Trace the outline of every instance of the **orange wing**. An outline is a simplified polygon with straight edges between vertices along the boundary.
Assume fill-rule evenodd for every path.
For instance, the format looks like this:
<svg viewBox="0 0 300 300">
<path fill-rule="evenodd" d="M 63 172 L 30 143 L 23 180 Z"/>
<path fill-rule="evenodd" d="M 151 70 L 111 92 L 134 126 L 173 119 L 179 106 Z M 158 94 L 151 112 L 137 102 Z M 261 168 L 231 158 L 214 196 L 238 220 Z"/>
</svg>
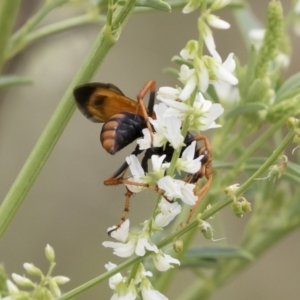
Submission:
<svg viewBox="0 0 300 300">
<path fill-rule="evenodd" d="M 137 102 L 125 96 L 119 88 L 112 84 L 96 83 L 88 83 L 74 88 L 74 96 L 78 107 L 83 114 L 89 119 L 94 122 L 104 122 L 113 116 L 121 112 L 129 112 L 134 114 L 143 115 L 142 111 Z"/>
</svg>

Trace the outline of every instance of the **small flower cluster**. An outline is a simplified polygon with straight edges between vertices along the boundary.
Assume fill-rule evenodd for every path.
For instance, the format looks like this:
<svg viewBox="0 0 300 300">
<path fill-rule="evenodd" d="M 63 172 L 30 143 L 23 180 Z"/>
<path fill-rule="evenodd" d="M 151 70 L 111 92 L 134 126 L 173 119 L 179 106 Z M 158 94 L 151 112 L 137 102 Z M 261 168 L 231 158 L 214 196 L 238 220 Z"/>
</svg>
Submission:
<svg viewBox="0 0 300 300">
<path fill-rule="evenodd" d="M 175 169 L 179 175 L 183 171 L 191 175 L 201 171 L 202 155 L 198 156 L 196 141 L 191 141 L 187 145 L 185 136 L 189 130 L 198 134 L 203 131 L 221 126 L 214 121 L 222 114 L 224 110 L 221 104 L 212 102 L 204 97 L 203 93 L 207 91 L 209 84 L 216 84 L 225 83 L 229 85 L 235 85 L 239 82 L 233 73 L 235 69 L 235 63 L 232 52 L 223 63 L 216 48 L 210 27 L 229 29 L 229 24 L 210 13 L 223 7 L 229 2 L 222 0 L 212 1 L 211 7 L 204 11 L 199 19 L 199 29 L 211 56 L 202 56 L 201 41 L 190 40 L 181 52 L 181 65 L 178 78 L 184 87 L 161 87 L 158 91 L 157 98 L 161 103 L 154 105 L 155 118 L 148 117 L 153 129 L 151 133 L 147 127 L 143 131 L 143 138 L 137 141 L 141 151 L 153 148 L 169 149 L 172 147 L 176 153 L 181 153 L 180 157 L 170 163 L 166 154 L 161 156 L 155 155 L 151 156 L 152 170 L 146 173 L 135 155 L 130 155 L 126 160 L 132 175 L 124 182 L 129 190 L 133 193 L 138 193 L 150 188 L 158 192 L 161 197 L 151 218 L 143 223 L 143 229 L 139 232 L 132 233 L 129 229 L 130 221 L 126 220 L 119 228 L 115 226 L 107 230 L 117 242 L 107 241 L 102 243 L 104 247 L 112 248 L 114 254 L 120 257 L 128 257 L 132 255 L 143 256 L 149 252 L 157 271 L 165 271 L 181 263 L 178 260 L 165 253 L 154 244 L 151 239 L 154 234 L 168 225 L 181 211 L 181 206 L 177 199 L 190 206 L 195 206 L 199 196 L 195 196 L 196 184 L 177 179 L 172 175 Z M 128 277 L 124 277 L 119 273 L 110 278 L 110 286 L 114 291 L 113 300 L 120 299 L 136 299 L 141 292 L 142 299 L 168 299 L 153 288 L 148 279 L 152 272 L 146 271 L 141 263 L 138 269 Z M 201 1 L 191 0 L 184 9 L 184 13 L 190 12 L 199 6 Z M 117 266 L 109 262 L 106 267 L 109 271 Z"/>
<path fill-rule="evenodd" d="M 259 50 L 262 46 L 266 31 L 265 29 L 253 29 L 249 31 L 249 36 L 250 40 L 256 49 Z M 275 60 L 274 62 L 281 68 L 288 68 L 290 64 L 290 56 L 286 53 L 282 51 L 278 51 L 278 53 L 275 58 Z"/>
<path fill-rule="evenodd" d="M 244 214 L 251 211 L 251 205 L 247 200 L 245 197 L 239 196 L 238 197 L 235 195 L 240 186 L 239 184 L 234 184 L 225 188 L 225 193 L 232 198 L 232 205 L 231 207 L 233 212 L 236 216 L 240 218 L 243 217 Z"/>
<path fill-rule="evenodd" d="M 45 276 L 42 271 L 33 264 L 31 263 L 24 263 L 24 268 L 27 273 L 32 276 L 39 278 L 39 283 L 37 283 L 25 276 L 23 276 L 13 273 L 12 278 L 15 283 L 8 279 L 6 282 L 7 290 L 5 297 L 1 298 L 2 295 L 0 293 L 0 299 L 5 300 L 15 300 L 13 299 L 25 300 L 36 299 L 51 300 L 61 296 L 61 292 L 59 286 L 64 284 L 68 282 L 69 278 L 62 276 L 56 276 L 52 277 L 51 274 L 55 265 L 55 254 L 53 248 L 49 245 L 47 245 L 45 251 L 46 257 L 50 264 L 49 270 Z M 32 289 L 31 292 L 20 290 L 18 286 L 23 288 Z"/>
</svg>

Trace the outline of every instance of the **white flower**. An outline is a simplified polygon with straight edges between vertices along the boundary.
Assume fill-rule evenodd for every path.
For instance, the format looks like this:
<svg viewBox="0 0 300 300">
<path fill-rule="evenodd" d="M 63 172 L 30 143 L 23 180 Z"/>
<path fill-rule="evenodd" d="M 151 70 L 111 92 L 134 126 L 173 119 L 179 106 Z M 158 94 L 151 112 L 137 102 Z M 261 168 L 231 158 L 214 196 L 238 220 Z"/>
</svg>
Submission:
<svg viewBox="0 0 300 300">
<path fill-rule="evenodd" d="M 248 34 L 251 41 L 257 50 L 258 49 L 262 46 L 262 45 L 265 34 L 265 29 L 251 29 Z"/>
<path fill-rule="evenodd" d="M 153 244 L 150 240 L 149 234 L 146 230 L 148 229 L 146 227 L 144 232 L 138 236 L 128 234 L 129 228 L 129 220 L 126 220 L 121 226 L 118 230 L 112 232 L 112 237 L 113 237 L 122 242 L 116 242 L 106 241 L 102 243 L 103 246 L 109 248 L 113 248 L 113 254 L 114 254 L 120 257 L 129 257 L 135 253 L 136 255 L 141 256 L 145 255 L 146 250 L 150 251 L 157 252 L 158 250 L 157 246 Z"/>
<path fill-rule="evenodd" d="M 219 29 L 229 29 L 231 24 L 221 19 L 217 16 L 212 14 L 209 14 L 206 19 L 209 25 L 212 27 Z"/>
<path fill-rule="evenodd" d="M 198 87 L 201 92 L 206 92 L 207 88 L 208 90 L 209 82 L 209 74 L 204 63 L 202 59 L 199 59 L 197 56 L 194 61 L 195 68 L 198 76 Z"/>
<path fill-rule="evenodd" d="M 127 157 L 126 158 L 126 162 L 127 162 L 130 169 L 131 173 L 133 176 L 127 179 L 129 180 L 129 181 L 137 183 L 145 184 L 147 183 L 145 179 L 145 173 L 140 163 L 135 155 L 131 155 Z M 127 187 L 131 192 L 136 193 L 140 192 L 145 189 L 146 189 L 146 187 L 133 185 L 126 184 Z"/>
<path fill-rule="evenodd" d="M 179 98 L 183 101 L 187 100 L 196 88 L 198 79 L 197 76 L 195 69 L 191 69 L 186 65 L 182 64 L 180 70 L 180 75 L 179 80 L 185 85 L 179 96 Z"/>
<path fill-rule="evenodd" d="M 158 291 L 153 289 L 152 285 L 151 284 L 147 278 L 145 278 L 142 280 L 141 287 L 141 291 L 143 299 L 144 300 L 168 300 L 168 298 L 166 297 Z"/>
<path fill-rule="evenodd" d="M 195 173 L 199 171 L 201 167 L 201 163 L 200 160 L 202 159 L 203 155 L 200 156 L 195 159 L 194 160 L 195 155 L 196 141 L 193 141 L 183 152 L 181 158 L 179 158 L 176 162 L 176 169 L 180 172 L 181 170 L 186 172 L 189 173 Z"/>
<path fill-rule="evenodd" d="M 167 106 L 161 102 L 159 105 L 154 105 L 154 110 L 156 114 L 156 120 L 149 118 L 149 120 L 153 126 L 155 131 L 153 134 L 153 147 L 161 147 L 165 146 L 169 142 L 174 149 L 176 149 L 183 144 L 184 137 L 182 136 L 180 131 L 181 127 L 181 120 L 174 116 L 168 117 L 165 116 L 165 111 L 167 110 Z M 144 138 L 138 141 L 139 145 L 143 145 L 143 147 L 146 145 L 151 146 L 151 142 L 150 135 L 148 130 L 143 130 Z"/>
<path fill-rule="evenodd" d="M 216 119 L 224 112 L 224 108 L 218 103 L 212 103 L 211 101 L 204 99 L 201 93 L 198 93 L 195 99 L 194 103 L 192 107 L 184 103 L 174 101 L 170 100 L 160 100 L 166 103 L 170 108 L 165 112 L 166 117 L 169 116 L 176 116 L 184 120 L 189 116 L 190 124 L 190 129 L 198 132 L 210 129 L 211 128 L 216 128 L 222 126 L 215 123 L 215 119 Z"/>
<path fill-rule="evenodd" d="M 179 88 L 175 88 L 177 89 L 170 87 L 160 87 L 157 93 L 157 98 L 164 98 L 176 100 L 179 96 L 181 92 L 181 89 Z"/>
<path fill-rule="evenodd" d="M 166 155 L 159 156 L 157 155 L 152 155 L 151 158 L 153 169 L 152 173 L 154 174 L 157 179 L 159 179 L 163 177 L 166 169 L 170 166 L 170 163 L 163 163 L 166 157 Z"/>
<path fill-rule="evenodd" d="M 115 226 L 108 228 L 108 232 L 112 232 L 110 234 L 110 236 L 118 240 L 119 241 L 124 242 L 126 241 L 128 237 L 129 231 L 130 222 L 129 219 L 125 220 L 117 230 L 111 231 L 117 227 Z"/>
<path fill-rule="evenodd" d="M 153 276 L 152 272 L 148 271 L 146 271 L 143 264 L 141 263 L 140 263 L 137 271 L 135 277 L 134 281 L 135 285 L 140 284 L 143 279 L 147 277 L 151 277 Z"/>
<path fill-rule="evenodd" d="M 135 292 L 135 294 L 131 291 L 129 290 L 127 293 L 119 295 L 117 293 L 112 296 L 111 299 L 112 300 L 135 300 L 137 298 L 137 294 Z"/>
<path fill-rule="evenodd" d="M 213 84 L 216 92 L 220 101 L 223 101 L 231 104 L 238 103 L 240 99 L 239 90 L 237 87 L 231 85 L 226 82 L 214 82 Z"/>
<path fill-rule="evenodd" d="M 161 228 L 167 226 L 181 211 L 181 207 L 176 201 L 172 203 L 169 202 L 162 197 L 162 198 L 159 204 L 160 211 L 161 212 L 157 214 L 155 218 L 154 223 L 156 227 Z"/>
<path fill-rule="evenodd" d="M 281 67 L 283 68 L 287 68 L 290 64 L 290 58 L 287 54 L 283 53 L 278 53 L 275 59 L 276 63 Z"/>
<path fill-rule="evenodd" d="M 180 265 L 180 264 L 179 260 L 176 259 L 167 254 L 166 254 L 161 251 L 154 255 L 152 255 L 153 261 L 157 269 L 162 272 L 166 271 L 169 269 L 175 267 L 171 264 L 175 264 Z"/>
<path fill-rule="evenodd" d="M 211 82 L 218 81 L 223 81 L 228 83 L 234 85 L 238 84 L 238 80 L 232 73 L 234 72 L 236 65 L 233 56 L 235 55 L 232 53 L 230 53 L 224 63 L 220 62 L 216 57 L 212 58 L 207 56 L 205 58 L 205 63 L 207 68 L 211 70 L 211 74 L 210 78 Z"/>
<path fill-rule="evenodd" d="M 149 235 L 145 235 L 138 238 L 136 247 L 135 251 L 136 255 L 140 256 L 144 256 L 146 252 L 146 250 L 155 252 L 156 254 L 158 251 L 158 250 L 157 246 L 153 244 L 150 240 Z"/>
<path fill-rule="evenodd" d="M 165 191 L 165 192 L 164 196 L 169 199 L 174 199 L 179 198 L 184 202 L 189 205 L 193 205 L 197 202 L 198 197 L 194 195 L 193 191 L 196 185 L 192 184 L 186 183 L 180 180 L 173 179 L 169 176 L 165 176 L 158 181 L 158 187 L 163 190 Z"/>
<path fill-rule="evenodd" d="M 106 241 L 102 243 L 103 246 L 109 248 L 113 248 L 113 254 L 114 254 L 120 257 L 130 257 L 134 253 L 136 245 L 135 241 L 130 239 L 130 240 L 125 243 L 120 243 L 116 242 Z"/>
<path fill-rule="evenodd" d="M 295 4 L 294 8 L 294 12 L 297 14 L 299 14 L 300 12 L 300 1 L 298 0 Z"/>
<path fill-rule="evenodd" d="M 128 287 L 127 287 L 126 283 L 122 281 L 117 285 L 115 289 L 115 293 L 111 298 L 111 300 L 135 300 L 137 297 L 137 293 L 136 288 L 133 281 L 131 281 Z"/>
<path fill-rule="evenodd" d="M 193 59 L 197 56 L 198 52 L 198 41 L 194 40 L 190 40 L 185 47 L 185 48 L 180 51 L 180 55 L 182 58 L 186 60 Z"/>
<path fill-rule="evenodd" d="M 210 54 L 213 55 L 216 51 L 216 47 L 212 32 L 211 30 L 204 21 L 201 21 L 199 25 L 201 29 L 200 29 L 203 36 L 204 41 L 207 48 Z"/>
<path fill-rule="evenodd" d="M 151 148 L 151 136 L 148 128 L 144 128 L 142 131 L 142 132 L 144 136 L 144 138 L 137 140 L 137 144 L 139 145 L 139 149 L 141 150 L 145 150 L 149 148 Z"/>
</svg>

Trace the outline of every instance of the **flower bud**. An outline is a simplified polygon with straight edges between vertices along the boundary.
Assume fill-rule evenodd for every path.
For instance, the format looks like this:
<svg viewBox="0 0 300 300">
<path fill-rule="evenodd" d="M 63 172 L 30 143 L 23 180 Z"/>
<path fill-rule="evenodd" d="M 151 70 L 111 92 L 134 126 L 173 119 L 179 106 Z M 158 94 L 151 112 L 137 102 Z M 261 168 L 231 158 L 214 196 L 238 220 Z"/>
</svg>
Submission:
<svg viewBox="0 0 300 300">
<path fill-rule="evenodd" d="M 56 276 L 51 279 L 56 282 L 58 285 L 62 285 L 70 281 L 71 280 L 67 277 L 63 276 Z"/>
<path fill-rule="evenodd" d="M 176 253 L 178 253 L 182 252 L 184 245 L 182 240 L 175 240 L 177 241 L 173 244 L 173 248 Z"/>
<path fill-rule="evenodd" d="M 193 59 L 196 57 L 198 50 L 198 41 L 194 40 L 190 40 L 185 47 L 185 48 L 180 51 L 180 54 L 182 58 L 186 60 Z"/>
<path fill-rule="evenodd" d="M 35 287 L 35 284 L 29 279 L 23 276 L 21 276 L 15 273 L 13 273 L 12 276 L 13 280 L 19 285 L 23 287 Z"/>
<path fill-rule="evenodd" d="M 6 282 L 7 290 L 10 291 L 8 292 L 12 294 L 14 293 L 18 293 L 19 291 L 18 287 L 10 280 L 8 279 Z"/>
<path fill-rule="evenodd" d="M 238 201 L 233 201 L 232 205 L 231 206 L 234 213 L 237 217 L 243 217 L 244 213 L 243 209 L 242 208 L 242 204 Z"/>
<path fill-rule="evenodd" d="M 227 195 L 232 196 L 238 189 L 240 184 L 235 184 L 231 185 L 225 188 L 224 190 Z"/>
<path fill-rule="evenodd" d="M 49 287 L 52 294 L 56 297 L 57 297 L 61 296 L 61 292 L 58 286 L 58 285 L 55 280 L 52 279 L 54 278 L 50 278 L 49 281 Z"/>
<path fill-rule="evenodd" d="M 210 239 L 210 241 L 213 237 L 213 230 L 210 224 L 209 223 L 202 220 L 202 223 L 199 223 L 198 227 L 201 231 L 206 239 Z"/>
<path fill-rule="evenodd" d="M 47 245 L 45 249 L 45 253 L 47 260 L 51 263 L 53 263 L 55 260 L 55 253 L 53 248 L 48 244 Z"/>
<path fill-rule="evenodd" d="M 243 212 L 246 213 L 251 211 L 251 203 L 249 203 L 244 197 L 243 200 L 241 203 L 241 207 Z"/>
<path fill-rule="evenodd" d="M 289 117 L 287 121 L 287 126 L 290 128 L 294 128 L 299 126 L 299 121 L 298 119 L 293 117 Z"/>
<path fill-rule="evenodd" d="M 35 276 L 42 277 L 43 275 L 42 271 L 31 263 L 24 263 L 23 266 L 25 270 L 26 270 L 28 274 Z"/>
</svg>

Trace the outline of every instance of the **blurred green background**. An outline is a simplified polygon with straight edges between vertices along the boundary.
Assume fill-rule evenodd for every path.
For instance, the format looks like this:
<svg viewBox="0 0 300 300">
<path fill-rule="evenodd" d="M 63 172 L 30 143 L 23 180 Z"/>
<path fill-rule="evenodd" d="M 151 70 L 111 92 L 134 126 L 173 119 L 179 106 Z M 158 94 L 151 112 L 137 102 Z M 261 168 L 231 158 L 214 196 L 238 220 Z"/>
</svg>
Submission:
<svg viewBox="0 0 300 300">
<path fill-rule="evenodd" d="M 104 264 L 109 261 L 116 263 L 122 262 L 110 250 L 102 247 L 102 242 L 109 239 L 105 230 L 119 221 L 124 203 L 124 187 L 105 187 L 102 182 L 114 172 L 134 147 L 129 147 L 112 157 L 102 149 L 99 140 L 101 125 L 90 122 L 77 110 L 74 115 L 21 208 L 0 243 L 0 261 L 4 262 L 7 272 L 24 273 L 22 266 L 23 262 L 31 262 L 45 270 L 48 266 L 43 253 L 47 242 L 55 248 L 58 265 L 53 274 L 71 277 L 71 282 L 63 287 L 64 292 L 87 281 L 104 272 Z M 0 95 L 0 199 L 3 199 L 59 102 L 64 92 L 88 51 L 99 30 L 98 25 L 89 25 L 44 39 L 30 46 L 10 64 L 10 71 L 16 74 L 30 76 L 34 81 L 33 85 L 3 90 Z M 127 95 L 134 98 L 146 82 L 150 79 L 156 79 L 158 87 L 177 83 L 161 70 L 171 65 L 170 59 L 173 55 L 177 55 L 189 39 L 197 38 L 197 13 L 185 15 L 178 11 L 171 13 L 145 13 L 132 16 L 125 28 L 118 43 L 109 54 L 94 80 L 114 83 Z M 219 290 L 211 299 L 265 299 L 280 300 L 287 296 L 291 300 L 300 299 L 300 231 L 289 236 L 228 285 Z M 221 17 L 230 22 L 233 28 L 227 31 L 214 31 L 218 50 L 224 59 L 232 51 L 243 61 L 246 62 L 246 51 L 230 13 L 225 11 Z M 247 219 L 237 219 L 227 207 L 218 216 L 226 226 L 223 231 L 216 230 L 215 238 L 226 237 L 226 242 L 235 245 L 239 243 Z M 132 199 L 130 216 L 131 224 L 136 225 L 145 220 L 153 207 L 155 198 L 150 191 L 145 195 L 137 195 Z M 75 298 L 78 299 L 110 299 L 112 293 L 107 283 L 103 283 Z M 190 271 L 180 271 L 167 296 L 171 299 L 186 287 L 194 276 Z M 299 38 L 293 36 L 293 56 L 291 66 L 284 76 L 298 72 L 300 65 L 298 55 L 300 48 Z M 38 8 L 39 1 L 23 2 L 20 24 Z M 268 1 L 250 1 L 259 19 L 264 22 Z M 61 8 L 47 17 L 43 24 L 50 23 L 71 14 L 69 9 Z M 194 243 L 208 243 L 199 235 Z M 284 5 L 289 8 L 289 1 L 284 1 Z"/>
</svg>

